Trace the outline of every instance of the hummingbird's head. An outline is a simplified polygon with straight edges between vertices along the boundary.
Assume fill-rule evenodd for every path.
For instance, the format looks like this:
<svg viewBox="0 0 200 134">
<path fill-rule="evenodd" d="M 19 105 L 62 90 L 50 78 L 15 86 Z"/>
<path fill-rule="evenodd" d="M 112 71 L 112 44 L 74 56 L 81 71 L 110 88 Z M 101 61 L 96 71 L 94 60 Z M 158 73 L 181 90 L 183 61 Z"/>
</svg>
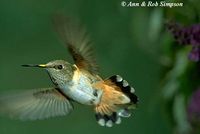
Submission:
<svg viewBox="0 0 200 134">
<path fill-rule="evenodd" d="M 76 70 L 76 67 L 69 63 L 63 60 L 54 60 L 56 61 L 51 61 L 46 64 L 32 65 L 24 65 L 22 66 L 29 67 L 37 67 L 46 69 L 50 77 L 54 84 L 59 85 L 57 86 L 61 86 L 63 85 L 67 82 L 70 82 L 71 81 L 73 76 L 74 70 Z"/>
</svg>

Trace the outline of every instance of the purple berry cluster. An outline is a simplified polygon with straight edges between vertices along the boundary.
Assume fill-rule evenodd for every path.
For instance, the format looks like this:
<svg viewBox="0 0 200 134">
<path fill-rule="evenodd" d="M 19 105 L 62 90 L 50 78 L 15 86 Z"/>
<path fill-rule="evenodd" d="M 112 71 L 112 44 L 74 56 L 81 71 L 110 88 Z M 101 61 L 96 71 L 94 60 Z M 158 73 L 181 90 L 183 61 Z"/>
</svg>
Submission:
<svg viewBox="0 0 200 134">
<path fill-rule="evenodd" d="M 167 28 L 172 34 L 174 38 L 179 44 L 184 45 L 191 45 L 192 47 L 192 49 L 190 53 L 189 54 L 189 59 L 193 61 L 197 61 L 196 62 L 200 60 L 200 24 L 196 24 L 191 26 L 183 26 L 177 23 L 176 23 L 171 22 L 167 23 Z"/>
<path fill-rule="evenodd" d="M 199 89 L 193 93 L 189 102 L 187 110 L 188 118 L 188 119 L 191 123 L 197 125 L 197 123 L 200 127 L 200 89 Z"/>
</svg>

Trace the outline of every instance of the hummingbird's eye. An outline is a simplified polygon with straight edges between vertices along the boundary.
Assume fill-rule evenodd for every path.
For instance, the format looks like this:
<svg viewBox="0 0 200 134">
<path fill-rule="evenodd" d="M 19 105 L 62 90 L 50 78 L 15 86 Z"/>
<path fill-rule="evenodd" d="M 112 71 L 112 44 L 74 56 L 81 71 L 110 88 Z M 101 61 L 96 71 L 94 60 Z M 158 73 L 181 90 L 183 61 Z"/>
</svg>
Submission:
<svg viewBox="0 0 200 134">
<path fill-rule="evenodd" d="M 58 65 L 53 68 L 60 70 L 64 68 L 63 67 L 62 65 Z"/>
</svg>

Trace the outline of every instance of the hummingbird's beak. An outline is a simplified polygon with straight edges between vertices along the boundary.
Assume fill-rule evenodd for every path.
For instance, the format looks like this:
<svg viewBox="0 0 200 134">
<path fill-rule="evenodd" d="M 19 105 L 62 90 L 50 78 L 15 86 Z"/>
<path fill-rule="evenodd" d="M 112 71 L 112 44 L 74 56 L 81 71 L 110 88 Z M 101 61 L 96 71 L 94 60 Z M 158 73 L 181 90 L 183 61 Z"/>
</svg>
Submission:
<svg viewBox="0 0 200 134">
<path fill-rule="evenodd" d="M 21 66 L 25 67 L 36 67 L 43 68 L 47 68 L 47 65 L 43 64 L 33 65 L 35 64 L 28 64 L 24 65 Z"/>
</svg>

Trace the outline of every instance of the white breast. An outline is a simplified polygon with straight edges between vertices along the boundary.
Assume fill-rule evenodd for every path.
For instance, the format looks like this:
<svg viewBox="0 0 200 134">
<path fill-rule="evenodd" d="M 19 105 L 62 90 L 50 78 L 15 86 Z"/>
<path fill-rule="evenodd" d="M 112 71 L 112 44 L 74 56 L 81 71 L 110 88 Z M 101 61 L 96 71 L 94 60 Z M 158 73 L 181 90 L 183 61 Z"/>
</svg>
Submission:
<svg viewBox="0 0 200 134">
<path fill-rule="evenodd" d="M 91 85 L 90 79 L 86 76 L 84 74 L 80 74 L 77 70 L 77 72 L 75 72 L 72 82 L 73 83 L 72 86 L 70 86 L 67 84 L 62 87 L 62 88 L 66 94 L 68 96 L 74 100 L 82 104 L 90 105 L 97 104 L 99 103 L 101 95 L 102 95 L 102 91 L 101 90 L 93 89 Z"/>
</svg>

